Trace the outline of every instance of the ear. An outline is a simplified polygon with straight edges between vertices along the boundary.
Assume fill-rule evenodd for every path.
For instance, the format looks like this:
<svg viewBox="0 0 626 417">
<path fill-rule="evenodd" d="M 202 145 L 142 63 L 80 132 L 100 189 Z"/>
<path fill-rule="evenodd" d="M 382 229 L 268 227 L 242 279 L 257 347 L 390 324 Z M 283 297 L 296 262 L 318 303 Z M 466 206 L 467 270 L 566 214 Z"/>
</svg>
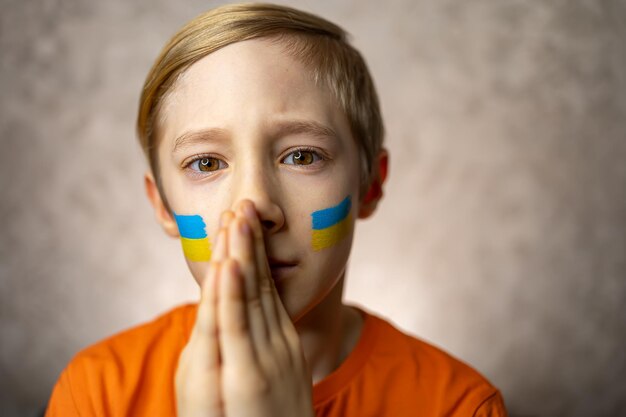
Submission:
<svg viewBox="0 0 626 417">
<path fill-rule="evenodd" d="M 382 147 L 376 158 L 374 166 L 374 173 L 368 190 L 365 196 L 362 200 L 360 204 L 358 218 L 366 219 L 373 214 L 377 206 L 383 195 L 382 187 L 386 180 L 388 171 L 388 153 L 386 149 Z"/>
<path fill-rule="evenodd" d="M 148 170 L 144 175 L 144 183 L 147 196 L 155 211 L 155 216 L 158 222 L 167 234 L 172 237 L 179 237 L 179 231 L 176 222 L 165 206 L 152 173 Z"/>
</svg>

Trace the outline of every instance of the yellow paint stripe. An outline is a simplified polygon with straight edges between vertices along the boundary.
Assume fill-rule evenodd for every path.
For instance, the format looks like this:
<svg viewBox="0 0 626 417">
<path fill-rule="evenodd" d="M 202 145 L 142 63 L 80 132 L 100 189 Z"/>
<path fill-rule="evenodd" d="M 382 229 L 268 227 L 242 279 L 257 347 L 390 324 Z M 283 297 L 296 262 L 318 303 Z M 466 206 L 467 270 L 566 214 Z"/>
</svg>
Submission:
<svg viewBox="0 0 626 417">
<path fill-rule="evenodd" d="M 312 246 L 315 251 L 318 251 L 335 245 L 349 233 L 352 220 L 351 213 L 346 218 L 340 222 L 333 225 L 333 226 L 320 230 L 312 230 Z"/>
<path fill-rule="evenodd" d="M 197 261 L 195 262 L 205 261 L 209 261 L 211 258 L 211 246 L 208 238 L 197 239 L 193 239 L 181 237 L 182 246 L 185 257 L 191 261 Z"/>
</svg>

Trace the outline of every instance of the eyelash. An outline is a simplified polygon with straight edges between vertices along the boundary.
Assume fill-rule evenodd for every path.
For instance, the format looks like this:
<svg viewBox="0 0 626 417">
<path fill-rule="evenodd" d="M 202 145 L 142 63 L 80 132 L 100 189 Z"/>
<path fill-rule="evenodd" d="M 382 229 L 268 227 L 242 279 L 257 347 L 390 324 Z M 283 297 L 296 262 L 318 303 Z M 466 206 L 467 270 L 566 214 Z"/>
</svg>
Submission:
<svg viewBox="0 0 626 417">
<path fill-rule="evenodd" d="M 297 152 L 309 152 L 318 158 L 318 162 L 323 162 L 329 159 L 323 155 L 317 150 L 311 147 L 304 146 L 292 150 L 280 160 L 282 161 L 288 157 L 288 156 Z M 223 162 L 220 158 L 214 155 L 208 154 L 197 154 L 188 162 L 184 166 L 185 169 L 191 168 L 189 167 L 196 162 L 201 160 L 207 158 L 215 159 L 221 162 Z M 194 174 L 204 175 L 205 173 L 207 174 L 212 171 L 206 172 L 191 169 Z M 309 165 L 301 165 L 305 169 L 310 169 L 306 167 L 315 165 L 315 161 Z M 294 164 L 287 164 L 290 165 L 296 165 Z"/>
</svg>

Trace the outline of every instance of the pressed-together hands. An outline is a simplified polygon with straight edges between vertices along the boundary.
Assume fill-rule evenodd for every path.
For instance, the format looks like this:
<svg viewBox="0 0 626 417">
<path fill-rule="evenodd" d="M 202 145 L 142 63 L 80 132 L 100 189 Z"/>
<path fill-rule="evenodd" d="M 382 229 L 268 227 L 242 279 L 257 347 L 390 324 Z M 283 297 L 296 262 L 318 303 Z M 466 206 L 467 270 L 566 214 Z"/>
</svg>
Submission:
<svg viewBox="0 0 626 417">
<path fill-rule="evenodd" d="M 220 217 L 220 229 L 206 277 L 201 284 L 202 294 L 194 327 L 188 343 L 180 355 L 175 380 L 178 417 L 314 417 L 312 405 L 312 381 L 301 346 L 299 337 L 276 291 L 265 251 L 262 227 L 252 202 L 245 200 L 239 203 L 235 211 L 226 210 Z"/>
</svg>

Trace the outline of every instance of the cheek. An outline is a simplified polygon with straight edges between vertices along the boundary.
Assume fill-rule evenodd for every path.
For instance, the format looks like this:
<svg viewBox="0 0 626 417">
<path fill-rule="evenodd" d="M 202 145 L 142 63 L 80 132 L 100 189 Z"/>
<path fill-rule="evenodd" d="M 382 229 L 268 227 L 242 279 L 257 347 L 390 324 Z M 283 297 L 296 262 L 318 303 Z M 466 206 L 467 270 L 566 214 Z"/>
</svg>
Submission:
<svg viewBox="0 0 626 417">
<path fill-rule="evenodd" d="M 203 282 L 206 277 L 208 273 L 209 263 L 201 262 L 192 262 L 187 259 L 186 263 L 191 274 L 194 280 L 198 285 L 201 289 Z"/>
<path fill-rule="evenodd" d="M 179 215 L 174 213 L 175 219 L 178 227 L 184 254 L 187 260 L 195 262 L 208 262 L 211 258 L 211 245 L 206 230 L 206 224 L 200 215 Z"/>
<path fill-rule="evenodd" d="M 350 234 L 352 226 L 351 206 L 351 196 L 347 195 L 341 202 L 333 206 L 314 211 L 311 215 L 311 246 L 314 251 L 320 251 L 335 246 Z"/>
</svg>

